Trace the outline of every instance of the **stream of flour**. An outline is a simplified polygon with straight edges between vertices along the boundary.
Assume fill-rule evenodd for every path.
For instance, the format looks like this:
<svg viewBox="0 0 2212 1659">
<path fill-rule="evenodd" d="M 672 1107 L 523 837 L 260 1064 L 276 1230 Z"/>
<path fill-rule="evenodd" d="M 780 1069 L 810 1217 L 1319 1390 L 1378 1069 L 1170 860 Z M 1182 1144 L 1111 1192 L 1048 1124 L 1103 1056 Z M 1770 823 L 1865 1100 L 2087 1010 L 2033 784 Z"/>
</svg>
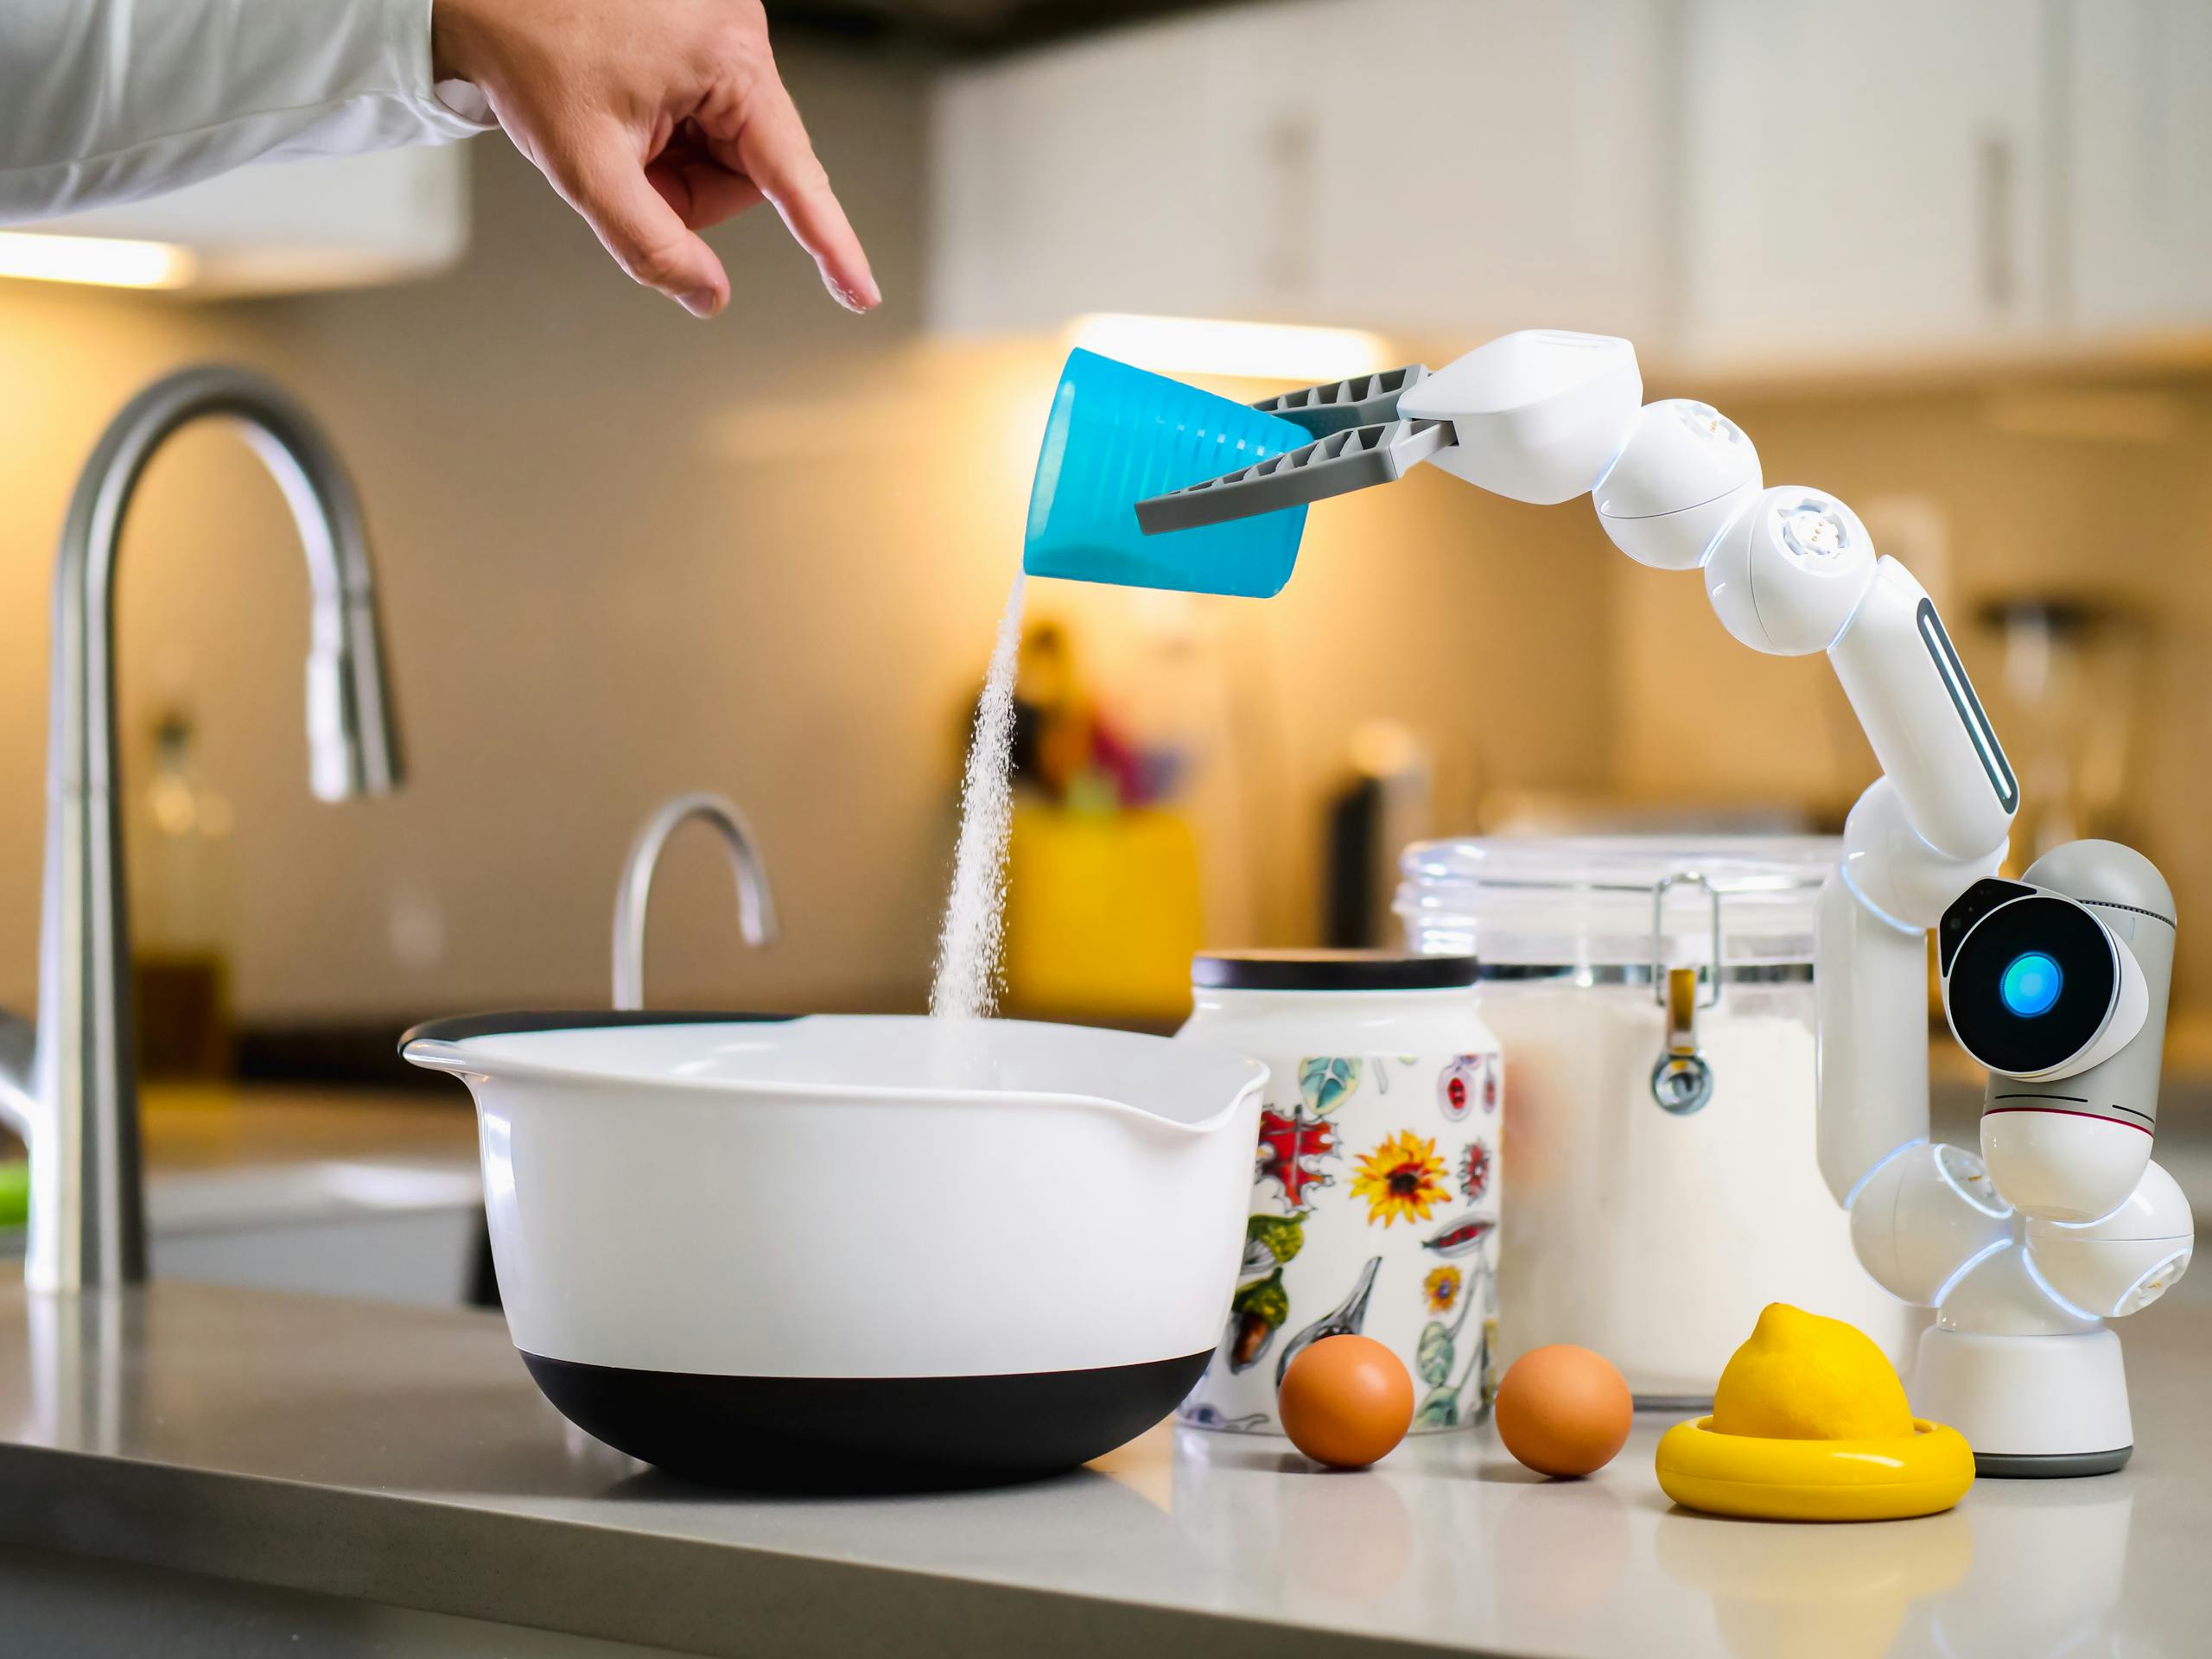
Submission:
<svg viewBox="0 0 2212 1659">
<path fill-rule="evenodd" d="M 1011 770 L 1016 675 L 1026 577 L 1017 572 L 1002 615 L 976 714 L 963 781 L 961 813 L 951 885 L 939 938 L 929 1009 L 938 1019 L 974 1020 L 994 1013 L 1000 987 L 1007 846 L 1013 810 Z"/>
</svg>

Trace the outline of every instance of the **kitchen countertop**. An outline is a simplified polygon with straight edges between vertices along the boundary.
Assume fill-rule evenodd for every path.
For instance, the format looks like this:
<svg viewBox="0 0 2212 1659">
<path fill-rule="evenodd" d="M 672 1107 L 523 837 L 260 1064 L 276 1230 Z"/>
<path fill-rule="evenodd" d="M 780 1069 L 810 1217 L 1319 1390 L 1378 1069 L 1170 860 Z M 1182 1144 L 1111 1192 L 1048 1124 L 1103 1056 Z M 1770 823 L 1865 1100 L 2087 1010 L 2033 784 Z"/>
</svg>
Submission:
<svg viewBox="0 0 2212 1659">
<path fill-rule="evenodd" d="M 1934 1655 L 2202 1652 L 2212 1603 L 2200 1541 L 2212 1534 L 2212 1433 L 2202 1402 L 2212 1357 L 2212 1275 L 2199 1274 L 2125 1325 L 2139 1451 L 2121 1475 L 2075 1482 L 1980 1482 L 1956 1511 L 1915 1522 L 1828 1527 L 1736 1522 L 1675 1511 L 1654 1486 L 1650 1452 L 1668 1418 L 1641 1419 L 1623 1456 L 1592 1481 L 1546 1484 L 1508 1460 L 1486 1430 L 1412 1441 L 1373 1471 L 1331 1474 L 1303 1464 L 1278 1440 L 1157 1429 L 1094 1465 L 1049 1483 L 945 1496 L 816 1499 L 727 1496 L 664 1478 L 569 1429 L 534 1390 L 496 1315 L 158 1283 L 127 1294 L 54 1301 L 0 1288 L 0 1543 L 703 1654 L 966 1655 L 982 1653 L 1388 1653 L 1448 1649 L 1510 1655 Z"/>
</svg>

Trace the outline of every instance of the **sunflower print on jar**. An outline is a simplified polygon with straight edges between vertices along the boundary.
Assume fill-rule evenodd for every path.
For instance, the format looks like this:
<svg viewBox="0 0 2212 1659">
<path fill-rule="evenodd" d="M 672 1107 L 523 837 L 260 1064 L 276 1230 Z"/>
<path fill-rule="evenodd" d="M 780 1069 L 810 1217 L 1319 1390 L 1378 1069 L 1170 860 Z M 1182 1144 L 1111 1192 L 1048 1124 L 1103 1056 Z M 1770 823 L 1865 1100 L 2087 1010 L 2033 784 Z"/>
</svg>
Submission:
<svg viewBox="0 0 2212 1659">
<path fill-rule="evenodd" d="M 1402 1217 L 1409 1223 L 1427 1220 L 1435 1206 L 1449 1198 L 1445 1161 L 1436 1154 L 1435 1141 L 1403 1130 L 1386 1139 L 1361 1158 L 1351 1184 L 1352 1193 L 1369 1203 L 1368 1223 L 1389 1227 Z"/>
</svg>

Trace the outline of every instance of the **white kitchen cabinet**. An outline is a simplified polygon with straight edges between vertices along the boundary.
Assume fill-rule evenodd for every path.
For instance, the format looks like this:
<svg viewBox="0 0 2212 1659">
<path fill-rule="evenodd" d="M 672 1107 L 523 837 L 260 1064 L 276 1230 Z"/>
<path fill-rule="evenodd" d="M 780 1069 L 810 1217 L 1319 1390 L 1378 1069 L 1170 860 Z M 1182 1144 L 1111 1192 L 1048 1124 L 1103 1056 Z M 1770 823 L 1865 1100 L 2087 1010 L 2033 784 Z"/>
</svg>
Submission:
<svg viewBox="0 0 2212 1659">
<path fill-rule="evenodd" d="M 1540 321 L 1640 331 L 1664 302 L 1662 154 L 1648 139 L 1666 101 L 1662 10 L 1635 0 L 1298 0 L 1181 19 L 949 75 L 937 94 L 931 315 L 951 332 L 1051 329 L 1089 310 L 1245 317 L 1465 336 Z"/>
<path fill-rule="evenodd" d="M 2212 0 L 2061 0 L 2052 10 L 2065 172 L 2060 231 L 2067 260 L 2060 300 L 2068 322 L 2088 335 L 2153 334 L 2212 327 Z"/>
<path fill-rule="evenodd" d="M 1219 312 L 1240 305 L 1217 219 L 1228 178 L 1224 111 L 1211 88 L 1227 51 L 1228 18 L 1208 18 L 1136 31 L 947 75 L 934 99 L 931 141 L 935 175 L 929 304 L 935 325 L 954 332 L 1009 332 L 1055 327 L 1084 311 Z"/>
<path fill-rule="evenodd" d="M 2055 359 L 2212 325 L 2212 0 L 1279 0 L 1166 22 L 952 74 L 938 93 L 931 317 L 950 332 L 1050 332 L 1084 311 L 1114 310 L 1361 326 L 1442 348 L 1535 325 L 1624 333 L 1671 374 L 1745 374 L 1818 386 L 1822 370 Z"/>
<path fill-rule="evenodd" d="M 165 195 L 12 228 L 36 233 L 159 244 L 181 251 L 178 280 L 156 283 L 210 297 L 350 287 L 428 274 L 450 264 L 467 246 L 468 202 L 465 146 L 451 145 L 251 165 Z"/>
<path fill-rule="evenodd" d="M 2044 107 L 2045 28 L 2038 0 L 1692 0 L 1683 12 L 1681 123 L 1681 310 L 1675 351 L 1698 364 L 1972 355 L 2050 334 L 2053 301 L 2044 219 L 2054 160 Z"/>
<path fill-rule="evenodd" d="M 1358 0 L 1326 8 L 1343 40 L 1299 110 L 1313 124 L 1311 205 L 1294 237 L 1312 249 L 1306 268 L 1313 311 L 1389 329 L 1471 340 L 1536 325 L 1649 336 L 1663 325 L 1670 300 L 1665 148 L 1651 142 L 1669 111 L 1667 9 L 1642 0 Z M 1249 89 L 1256 105 L 1281 107 L 1268 92 L 1272 76 Z"/>
</svg>

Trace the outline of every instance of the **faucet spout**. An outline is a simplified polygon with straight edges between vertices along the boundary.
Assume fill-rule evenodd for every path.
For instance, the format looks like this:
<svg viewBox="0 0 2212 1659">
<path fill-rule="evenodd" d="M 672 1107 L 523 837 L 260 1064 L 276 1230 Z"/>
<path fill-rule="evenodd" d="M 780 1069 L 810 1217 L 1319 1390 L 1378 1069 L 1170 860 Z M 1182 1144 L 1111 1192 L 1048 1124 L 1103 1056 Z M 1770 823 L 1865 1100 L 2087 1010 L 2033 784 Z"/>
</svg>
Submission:
<svg viewBox="0 0 2212 1659">
<path fill-rule="evenodd" d="M 263 377 L 226 366 L 182 370 L 145 388 L 111 422 L 83 468 L 65 519 L 56 566 L 39 1008 L 28 1083 L 10 1103 L 28 1123 L 32 1169 L 27 1284 L 46 1293 L 114 1287 L 143 1278 L 145 1255 L 129 979 L 130 939 L 121 853 L 113 626 L 116 550 L 134 492 L 151 456 L 180 429 L 207 417 L 237 421 L 283 491 L 300 533 L 311 585 L 312 625 L 306 692 L 311 788 L 325 800 L 391 791 L 402 780 L 403 768 L 378 621 L 374 577 L 357 495 L 327 436 L 302 409 Z"/>
<path fill-rule="evenodd" d="M 765 867 L 745 815 L 725 797 L 699 791 L 677 797 L 660 807 L 641 829 L 626 857 L 618 892 L 613 944 L 613 1007 L 620 1012 L 644 1008 L 644 959 L 648 905 L 659 858 L 671 835 L 694 818 L 710 826 L 721 840 L 731 861 L 737 886 L 741 932 L 747 944 L 756 947 L 772 942 L 779 931 Z"/>
</svg>

